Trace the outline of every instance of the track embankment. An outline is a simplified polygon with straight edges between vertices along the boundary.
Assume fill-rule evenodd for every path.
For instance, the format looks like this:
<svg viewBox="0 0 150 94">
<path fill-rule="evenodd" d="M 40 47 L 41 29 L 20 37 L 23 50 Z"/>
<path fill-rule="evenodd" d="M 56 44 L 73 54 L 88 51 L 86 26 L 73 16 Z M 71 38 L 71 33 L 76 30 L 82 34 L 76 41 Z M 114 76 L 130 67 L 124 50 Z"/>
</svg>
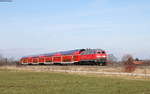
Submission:
<svg viewBox="0 0 150 94">
<path fill-rule="evenodd" d="M 0 69 L 16 70 L 17 71 L 21 70 L 24 71 L 28 71 L 43 72 L 57 72 L 72 73 L 87 74 L 91 74 L 104 75 L 119 76 L 126 76 L 139 77 L 143 77 L 150 78 L 150 67 L 140 67 L 136 68 L 136 70 L 134 72 L 130 73 L 123 72 L 123 68 L 121 67 L 104 66 L 56 66 L 53 65 L 49 66 L 1 66 Z"/>
</svg>

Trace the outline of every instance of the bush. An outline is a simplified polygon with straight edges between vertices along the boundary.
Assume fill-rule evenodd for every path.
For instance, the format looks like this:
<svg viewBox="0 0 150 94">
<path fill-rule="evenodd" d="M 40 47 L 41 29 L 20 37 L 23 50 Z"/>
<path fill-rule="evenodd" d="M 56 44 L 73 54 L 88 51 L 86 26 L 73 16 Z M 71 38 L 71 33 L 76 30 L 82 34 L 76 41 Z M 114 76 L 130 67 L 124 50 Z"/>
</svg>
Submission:
<svg viewBox="0 0 150 94">
<path fill-rule="evenodd" d="M 137 66 L 133 63 L 134 61 L 133 57 L 130 55 L 125 55 L 125 57 L 124 55 L 122 59 L 123 67 L 123 71 L 125 72 L 129 72 L 130 73 L 135 71 L 136 67 Z"/>
</svg>

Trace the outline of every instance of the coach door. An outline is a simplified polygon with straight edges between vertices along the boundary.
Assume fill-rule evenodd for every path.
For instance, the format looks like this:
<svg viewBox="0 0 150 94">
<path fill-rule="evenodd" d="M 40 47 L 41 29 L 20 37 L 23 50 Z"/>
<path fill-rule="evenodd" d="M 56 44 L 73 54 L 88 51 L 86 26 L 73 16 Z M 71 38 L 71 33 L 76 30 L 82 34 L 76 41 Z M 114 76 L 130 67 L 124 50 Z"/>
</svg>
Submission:
<svg viewBox="0 0 150 94">
<path fill-rule="evenodd" d="M 73 61 L 73 55 L 66 55 L 62 56 L 62 63 L 72 63 Z"/>
<path fill-rule="evenodd" d="M 79 62 L 80 58 L 80 56 L 78 55 L 74 55 L 73 58 L 74 63 L 75 62 Z"/>
<path fill-rule="evenodd" d="M 52 62 L 52 57 L 45 57 L 45 63 L 47 64 L 51 64 Z"/>
<path fill-rule="evenodd" d="M 54 56 L 53 58 L 53 62 L 56 63 L 61 63 L 61 56 Z"/>
</svg>

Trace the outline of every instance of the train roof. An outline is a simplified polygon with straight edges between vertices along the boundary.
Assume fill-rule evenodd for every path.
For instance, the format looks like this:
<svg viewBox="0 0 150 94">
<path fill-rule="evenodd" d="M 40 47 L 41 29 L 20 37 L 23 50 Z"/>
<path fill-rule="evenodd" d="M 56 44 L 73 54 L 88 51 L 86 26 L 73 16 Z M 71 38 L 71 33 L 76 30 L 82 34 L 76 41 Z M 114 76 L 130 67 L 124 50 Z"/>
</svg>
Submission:
<svg viewBox="0 0 150 94">
<path fill-rule="evenodd" d="M 65 51 L 61 51 L 60 54 L 64 55 L 73 54 L 75 52 L 80 51 L 78 48 L 77 50 L 73 50 Z"/>
<path fill-rule="evenodd" d="M 56 54 L 67 55 L 73 54 L 73 53 L 81 50 L 83 49 L 77 49 L 75 50 L 63 51 L 50 53 L 45 54 L 33 55 L 21 57 L 24 58 L 32 57 L 45 56 L 52 56 Z"/>
<path fill-rule="evenodd" d="M 67 55 L 72 54 L 75 52 L 80 51 L 78 48 L 77 50 L 62 51 L 53 53 L 44 54 L 44 56 L 51 56 L 55 54 Z"/>
</svg>

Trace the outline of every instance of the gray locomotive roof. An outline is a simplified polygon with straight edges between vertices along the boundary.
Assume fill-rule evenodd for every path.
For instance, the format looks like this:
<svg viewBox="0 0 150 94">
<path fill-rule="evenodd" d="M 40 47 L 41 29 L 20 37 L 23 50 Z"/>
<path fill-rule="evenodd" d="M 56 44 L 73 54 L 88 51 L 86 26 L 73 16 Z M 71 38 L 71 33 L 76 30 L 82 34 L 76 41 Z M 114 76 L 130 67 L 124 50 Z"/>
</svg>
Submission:
<svg viewBox="0 0 150 94">
<path fill-rule="evenodd" d="M 105 50 L 99 49 L 85 49 L 85 51 L 103 51 Z"/>
</svg>

